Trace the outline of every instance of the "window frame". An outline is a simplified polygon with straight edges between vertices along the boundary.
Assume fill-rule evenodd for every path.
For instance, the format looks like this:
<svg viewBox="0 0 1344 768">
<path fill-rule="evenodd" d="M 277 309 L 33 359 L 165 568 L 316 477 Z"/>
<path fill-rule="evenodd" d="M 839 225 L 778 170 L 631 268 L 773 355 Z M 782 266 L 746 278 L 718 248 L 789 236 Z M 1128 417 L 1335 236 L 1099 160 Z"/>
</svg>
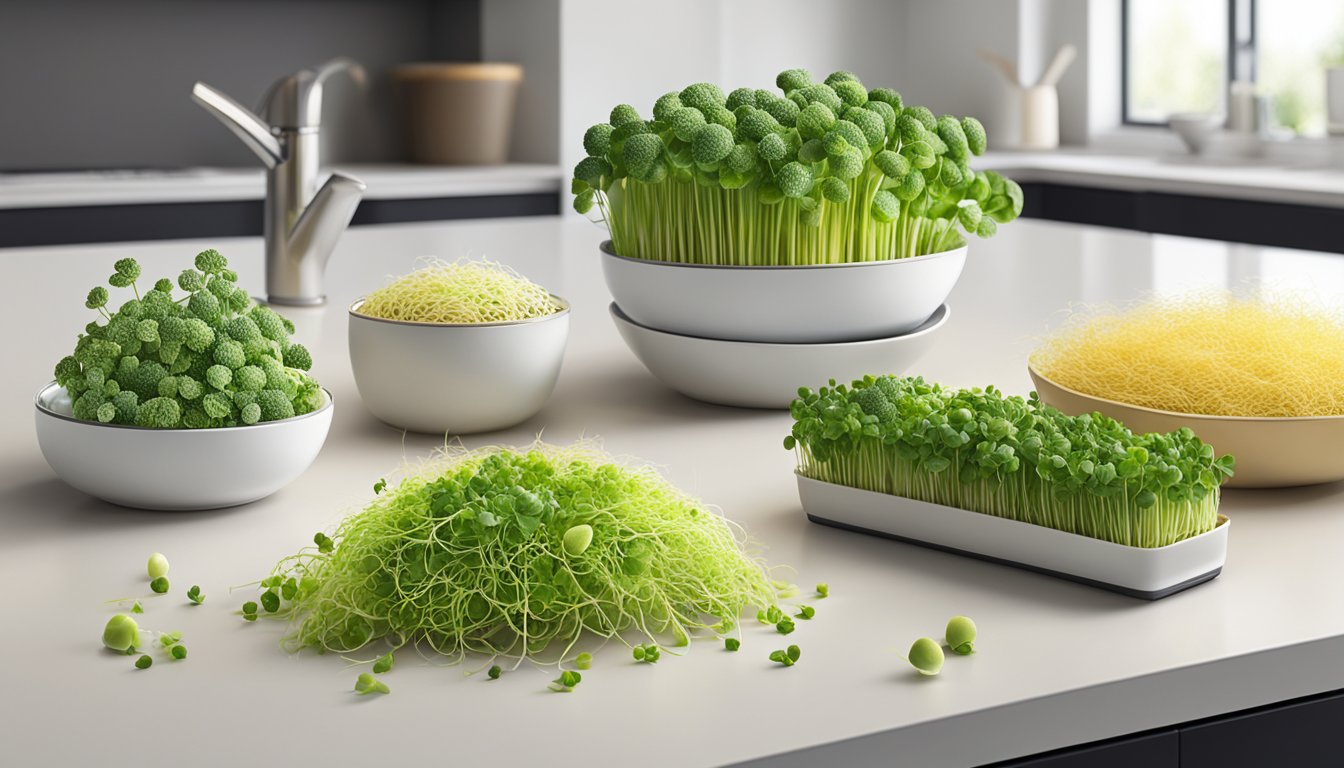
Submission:
<svg viewBox="0 0 1344 768">
<path fill-rule="evenodd" d="M 1256 81 L 1258 56 L 1256 35 L 1257 17 L 1257 0 L 1227 0 L 1227 10 L 1226 69 L 1222 86 L 1225 92 L 1230 89 L 1230 84 L 1238 79 Z M 1134 118 L 1130 113 L 1129 93 L 1130 77 L 1129 29 L 1131 0 L 1121 0 L 1120 37 L 1120 113 L 1122 126 L 1167 128 L 1170 122 L 1166 120 L 1157 121 Z M 1248 24 L 1247 30 L 1239 30 L 1239 16 L 1244 13 Z"/>
</svg>

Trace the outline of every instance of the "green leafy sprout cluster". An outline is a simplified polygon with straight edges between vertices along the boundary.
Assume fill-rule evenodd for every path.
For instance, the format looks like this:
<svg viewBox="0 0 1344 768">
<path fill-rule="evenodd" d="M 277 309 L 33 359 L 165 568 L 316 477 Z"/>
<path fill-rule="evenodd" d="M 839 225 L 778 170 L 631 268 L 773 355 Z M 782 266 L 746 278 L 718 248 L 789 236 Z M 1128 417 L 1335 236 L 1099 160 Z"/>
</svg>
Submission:
<svg viewBox="0 0 1344 768">
<path fill-rule="evenodd" d="M 652 468 L 619 464 L 591 447 L 536 445 L 529 449 L 451 449 L 382 489 L 363 510 L 346 518 L 332 535 L 282 561 L 261 585 L 260 606 L 250 600 L 242 612 L 245 619 L 276 618 L 291 623 L 286 646 L 349 654 L 379 641 L 395 648 L 420 641 L 442 654 L 461 660 L 469 653 L 556 662 L 567 658 L 583 632 L 635 646 L 639 639 L 647 661 L 661 646 L 684 645 L 696 635 L 726 636 L 747 608 L 776 605 L 776 594 L 763 563 L 745 551 L 745 537 L 732 523 L 670 485 Z"/>
<path fill-rule="evenodd" d="M 813 479 L 980 512 L 1136 547 L 1162 547 L 1216 528 L 1220 485 L 1234 470 L 1233 456 L 1215 457 L 1214 450 L 1186 427 L 1171 433 L 1135 434 L 1118 422 L 1100 414 L 1069 416 L 1040 402 L 1034 392 L 1027 398 L 1007 396 L 993 387 L 956 390 L 915 378 L 869 376 L 848 386 L 832 383 L 816 392 L 804 387 L 790 407 L 795 422 L 784 447 L 796 451 L 800 474 Z"/>
<path fill-rule="evenodd" d="M 964 245 L 966 233 L 988 238 L 1021 213 L 1023 198 L 1020 186 L 994 171 L 974 171 L 968 162 L 986 149 L 985 128 L 974 117 L 936 116 L 926 107 L 905 105 L 899 93 L 887 88 L 866 88 L 852 72 L 834 72 L 819 84 L 803 69 L 790 69 L 777 76 L 779 92 L 741 87 L 725 95 L 717 85 L 700 82 L 658 98 L 648 120 L 627 103 L 614 107 L 607 122 L 592 126 L 583 137 L 587 156 L 575 166 L 572 187 L 575 210 L 586 214 L 596 207 L 609 228 L 614 249 L 622 256 L 688 263 L 765 266 L 886 260 L 940 252 Z"/>
<path fill-rule="evenodd" d="M 307 348 L 290 340 L 294 325 L 269 308 L 255 305 L 220 252 L 208 249 L 195 256 L 195 268 L 182 271 L 175 282 L 164 277 L 142 294 L 137 283 L 142 268 L 133 258 L 117 260 L 108 283 L 115 288 L 130 288 L 134 295 L 112 313 L 108 289 L 100 285 L 90 291 L 84 305 L 100 315 L 79 337 L 73 354 L 60 360 L 55 368 L 56 382 L 68 392 L 76 419 L 163 429 L 228 427 L 280 420 L 316 411 L 325 401 L 319 384 L 306 373 L 313 361 Z M 175 287 L 186 295 L 174 298 Z"/>
</svg>

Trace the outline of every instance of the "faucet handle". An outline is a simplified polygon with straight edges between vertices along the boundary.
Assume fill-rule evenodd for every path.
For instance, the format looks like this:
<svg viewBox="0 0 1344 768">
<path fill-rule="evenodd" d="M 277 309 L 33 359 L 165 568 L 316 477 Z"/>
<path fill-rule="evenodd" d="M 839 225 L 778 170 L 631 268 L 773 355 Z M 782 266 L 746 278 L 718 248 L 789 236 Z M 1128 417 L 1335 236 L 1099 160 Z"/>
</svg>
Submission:
<svg viewBox="0 0 1344 768">
<path fill-rule="evenodd" d="M 263 96 L 258 111 L 265 120 L 277 129 L 300 130 L 320 127 L 323 85 L 330 76 L 342 72 L 349 72 L 352 79 L 359 85 L 365 84 L 366 76 L 364 68 L 354 60 L 344 57 L 338 57 L 316 67 L 307 68 L 274 82 Z"/>
</svg>

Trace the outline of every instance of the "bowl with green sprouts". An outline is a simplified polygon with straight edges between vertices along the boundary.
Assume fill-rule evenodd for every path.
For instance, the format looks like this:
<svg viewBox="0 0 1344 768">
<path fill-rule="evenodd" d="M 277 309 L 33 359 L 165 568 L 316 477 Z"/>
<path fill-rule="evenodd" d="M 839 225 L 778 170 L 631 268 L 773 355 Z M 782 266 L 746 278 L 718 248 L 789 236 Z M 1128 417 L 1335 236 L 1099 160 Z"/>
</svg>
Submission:
<svg viewBox="0 0 1344 768">
<path fill-rule="evenodd" d="M 996 172 L 974 170 L 970 161 L 986 149 L 986 131 L 975 117 L 935 116 L 927 107 L 908 105 L 892 88 L 868 88 L 852 73 L 837 71 L 818 83 L 803 69 L 790 69 L 776 77 L 777 90 L 739 88 L 728 93 L 714 84 L 697 83 L 658 98 L 647 118 L 631 105 L 621 104 L 584 135 L 585 158 L 576 165 L 572 185 L 575 210 L 603 221 L 612 237 L 602 245 L 603 273 L 618 306 L 638 324 L 702 338 L 785 343 L 844 342 L 895 336 L 921 326 L 941 306 L 962 272 L 969 239 L 990 237 L 1022 212 L 1022 188 Z"/>
<path fill-rule="evenodd" d="M 218 250 L 206 250 L 173 280 L 163 277 L 144 290 L 138 261 L 128 258 L 117 261 L 107 283 L 127 298 L 114 310 L 109 287 L 97 286 L 88 293 L 84 306 L 97 315 L 78 337 L 74 350 L 55 365 L 55 380 L 40 390 L 35 401 L 37 435 L 42 452 L 55 473 L 73 487 L 113 503 L 140 508 L 180 510 L 235 506 L 268 496 L 299 477 L 315 459 L 329 430 L 333 411 L 331 395 L 308 373 L 313 361 L 307 348 L 291 340 L 294 324 L 271 309 L 254 303 Z"/>
<path fill-rule="evenodd" d="M 554 387 L 562 365 L 569 327 L 569 303 L 506 266 L 486 260 L 427 260 L 421 268 L 391 280 L 384 286 L 351 304 L 349 312 L 349 348 L 354 377 L 362 400 L 373 416 L 392 426 L 417 432 L 465 434 L 492 431 L 516 425 L 540 412 Z"/>
</svg>

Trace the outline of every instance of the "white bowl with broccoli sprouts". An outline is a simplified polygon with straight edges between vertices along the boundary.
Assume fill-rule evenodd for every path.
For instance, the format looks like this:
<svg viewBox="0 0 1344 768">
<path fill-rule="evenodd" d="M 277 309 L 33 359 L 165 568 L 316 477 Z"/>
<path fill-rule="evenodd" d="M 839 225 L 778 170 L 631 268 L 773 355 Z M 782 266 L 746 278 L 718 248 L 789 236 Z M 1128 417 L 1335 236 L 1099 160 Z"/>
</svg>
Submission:
<svg viewBox="0 0 1344 768">
<path fill-rule="evenodd" d="M 310 413 L 279 420 L 227 427 L 166 429 L 77 419 L 67 390 L 53 381 L 38 392 L 34 403 L 38 443 L 49 465 L 63 481 L 80 491 L 118 505 L 143 509 L 185 511 L 237 506 L 265 498 L 297 479 L 314 461 L 326 439 L 334 409 L 330 392 L 322 389 L 322 405 Z"/>
<path fill-rule="evenodd" d="M 632 321 L 649 328 L 706 339 L 787 344 L 813 344 L 885 339 L 906 334 L 925 324 L 946 300 L 962 272 L 968 247 L 964 246 L 939 253 L 893 260 L 800 266 L 749 267 L 665 262 L 617 255 L 609 241 L 601 245 L 603 274 L 615 302 Z"/>
</svg>

